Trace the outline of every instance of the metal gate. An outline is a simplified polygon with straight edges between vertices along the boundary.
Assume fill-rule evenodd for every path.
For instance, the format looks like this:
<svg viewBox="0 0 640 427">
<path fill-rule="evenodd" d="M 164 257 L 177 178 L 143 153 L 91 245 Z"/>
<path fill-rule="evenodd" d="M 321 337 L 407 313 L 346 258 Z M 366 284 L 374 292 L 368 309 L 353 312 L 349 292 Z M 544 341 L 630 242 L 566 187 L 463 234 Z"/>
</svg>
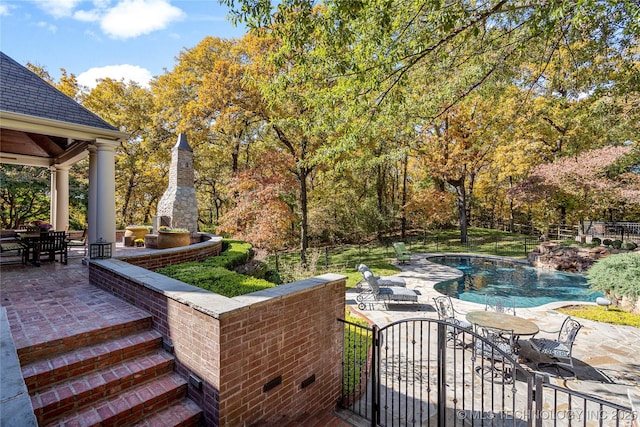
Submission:
<svg viewBox="0 0 640 427">
<path fill-rule="evenodd" d="M 343 365 L 343 390 L 341 406 L 370 421 L 372 426 L 455 426 L 459 425 L 496 426 L 589 425 L 631 425 L 635 417 L 629 408 L 610 403 L 597 398 L 545 383 L 542 376 L 531 373 L 479 334 L 434 319 L 408 319 L 390 324 L 382 328 L 364 326 L 341 320 L 345 325 L 345 355 Z"/>
</svg>

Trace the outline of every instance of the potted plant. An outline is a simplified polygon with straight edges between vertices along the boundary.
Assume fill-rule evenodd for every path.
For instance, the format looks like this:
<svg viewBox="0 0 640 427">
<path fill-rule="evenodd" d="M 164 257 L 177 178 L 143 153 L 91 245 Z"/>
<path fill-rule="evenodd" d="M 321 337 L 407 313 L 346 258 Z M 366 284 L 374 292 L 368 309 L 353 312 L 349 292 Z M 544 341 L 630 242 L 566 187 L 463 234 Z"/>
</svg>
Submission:
<svg viewBox="0 0 640 427">
<path fill-rule="evenodd" d="M 158 249 L 164 249 L 176 247 L 187 246 L 190 244 L 190 232 L 188 229 L 180 228 L 172 228 L 163 226 L 158 229 L 158 236 L 157 243 Z"/>
<path fill-rule="evenodd" d="M 134 240 L 134 243 L 136 247 L 143 247 L 144 245 L 144 239 L 138 238 Z"/>
<path fill-rule="evenodd" d="M 144 236 L 150 232 L 149 227 L 144 225 L 130 225 L 125 228 L 125 232 L 124 237 L 133 237 L 134 243 L 136 239 L 144 239 Z"/>
</svg>

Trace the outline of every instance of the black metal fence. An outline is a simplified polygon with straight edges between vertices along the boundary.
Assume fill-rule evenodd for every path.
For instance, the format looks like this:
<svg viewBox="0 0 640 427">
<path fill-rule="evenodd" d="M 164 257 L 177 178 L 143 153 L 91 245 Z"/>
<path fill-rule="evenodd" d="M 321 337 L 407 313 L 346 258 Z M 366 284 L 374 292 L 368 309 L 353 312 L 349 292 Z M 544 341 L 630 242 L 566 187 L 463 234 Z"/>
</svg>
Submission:
<svg viewBox="0 0 640 427">
<path fill-rule="evenodd" d="M 446 238 L 435 236 L 412 236 L 403 239 L 408 249 L 414 253 L 435 253 L 444 252 L 467 253 L 478 253 L 519 258 L 526 258 L 527 254 L 539 244 L 538 238 L 502 236 L 469 237 L 467 242 L 461 243 L 458 238 Z M 372 263 L 376 261 L 389 261 L 395 258 L 395 254 L 391 245 L 392 241 L 388 240 L 381 244 L 370 244 L 327 246 L 311 248 L 307 251 L 307 261 L 315 263 L 316 271 L 326 271 L 351 267 L 361 263 Z M 286 265 L 294 265 L 300 263 L 300 251 L 289 251 L 276 253 L 270 260 L 270 267 L 279 271 Z"/>
<path fill-rule="evenodd" d="M 540 426 L 632 426 L 636 416 L 631 409 L 599 398 L 550 384 L 539 374 L 526 369 L 493 344 L 480 335 L 433 319 L 407 319 L 383 327 L 359 325 L 339 319 L 345 326 L 345 354 L 343 366 L 343 392 L 341 405 L 370 422 L 371 426 L 455 426 L 459 425 Z M 452 328 L 456 329 L 460 345 L 449 339 Z M 490 357 L 477 356 L 478 343 L 486 356 L 488 348 Z"/>
</svg>

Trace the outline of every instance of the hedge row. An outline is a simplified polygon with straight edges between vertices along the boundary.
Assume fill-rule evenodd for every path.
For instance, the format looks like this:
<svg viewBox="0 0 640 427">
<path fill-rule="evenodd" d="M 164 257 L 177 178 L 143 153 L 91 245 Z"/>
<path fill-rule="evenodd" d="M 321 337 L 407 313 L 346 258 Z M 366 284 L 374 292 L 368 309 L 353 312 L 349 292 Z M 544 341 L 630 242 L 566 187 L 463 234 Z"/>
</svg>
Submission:
<svg viewBox="0 0 640 427">
<path fill-rule="evenodd" d="M 183 282 L 229 297 L 237 296 L 277 286 L 275 284 L 265 280 L 234 272 L 233 269 L 246 263 L 251 257 L 251 244 L 245 242 L 230 240 L 224 240 L 223 249 L 219 256 L 210 257 L 204 260 L 172 265 L 157 270 L 156 272 Z"/>
</svg>

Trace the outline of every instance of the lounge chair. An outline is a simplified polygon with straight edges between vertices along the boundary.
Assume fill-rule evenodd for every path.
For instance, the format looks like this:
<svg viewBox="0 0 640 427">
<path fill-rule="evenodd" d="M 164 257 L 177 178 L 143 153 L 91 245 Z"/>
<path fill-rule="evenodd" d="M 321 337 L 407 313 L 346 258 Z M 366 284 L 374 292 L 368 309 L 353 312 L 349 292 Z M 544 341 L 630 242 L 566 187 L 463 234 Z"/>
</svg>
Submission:
<svg viewBox="0 0 640 427">
<path fill-rule="evenodd" d="M 371 307 L 375 303 L 382 303 L 387 304 L 390 302 L 409 302 L 414 303 L 418 301 L 418 293 L 415 291 L 404 287 L 392 286 L 387 286 L 383 287 L 379 285 L 378 281 L 371 271 L 365 271 L 363 275 L 369 287 L 369 289 L 361 291 L 356 298 L 358 302 L 358 308 L 362 310 L 366 309 L 368 302 Z"/>
<path fill-rule="evenodd" d="M 389 276 L 376 276 L 374 273 L 374 277 L 377 281 L 380 287 L 393 286 L 406 287 L 406 283 L 404 279 L 399 277 Z M 369 267 L 363 264 L 358 264 L 357 269 L 362 275 L 362 280 L 358 283 L 357 287 L 362 288 L 368 286 L 366 280 L 364 276 L 364 272 L 367 271 L 373 273 L 369 268 Z"/>
<path fill-rule="evenodd" d="M 456 318 L 456 314 L 460 314 L 454 307 L 450 297 L 445 295 L 433 298 L 435 307 L 438 314 L 439 319 L 452 325 L 447 327 L 447 341 L 452 341 L 458 345 L 464 345 L 463 340 L 458 336 L 466 330 L 470 330 L 472 326 L 468 321 Z"/>
<path fill-rule="evenodd" d="M 87 250 L 87 228 L 84 228 L 82 235 L 78 238 L 72 238 L 68 233 L 67 236 L 67 240 L 66 238 L 67 246 L 68 248 L 75 247 L 83 247 L 84 251 L 84 255 L 86 256 Z"/>
<path fill-rule="evenodd" d="M 582 326 L 579 322 L 570 317 L 566 317 L 559 331 L 542 331 L 545 332 L 558 332 L 556 339 L 542 338 L 531 338 L 529 342 L 532 348 L 540 354 L 552 359 L 552 362 L 538 362 L 536 365 L 538 369 L 550 366 L 556 366 L 559 376 L 561 368 L 567 371 L 575 378 L 575 372 L 572 355 L 572 348 L 578 332 Z"/>
<path fill-rule="evenodd" d="M 396 256 L 397 261 L 403 264 L 408 261 L 411 261 L 411 251 L 408 250 L 405 245 L 404 242 L 393 242 L 392 245 L 394 249 Z"/>
<path fill-rule="evenodd" d="M 0 252 L 4 253 L 9 252 L 16 251 L 17 255 L 21 255 L 23 251 L 27 249 L 27 246 L 22 242 L 17 239 L 10 239 L 3 239 L 0 243 Z"/>
</svg>

